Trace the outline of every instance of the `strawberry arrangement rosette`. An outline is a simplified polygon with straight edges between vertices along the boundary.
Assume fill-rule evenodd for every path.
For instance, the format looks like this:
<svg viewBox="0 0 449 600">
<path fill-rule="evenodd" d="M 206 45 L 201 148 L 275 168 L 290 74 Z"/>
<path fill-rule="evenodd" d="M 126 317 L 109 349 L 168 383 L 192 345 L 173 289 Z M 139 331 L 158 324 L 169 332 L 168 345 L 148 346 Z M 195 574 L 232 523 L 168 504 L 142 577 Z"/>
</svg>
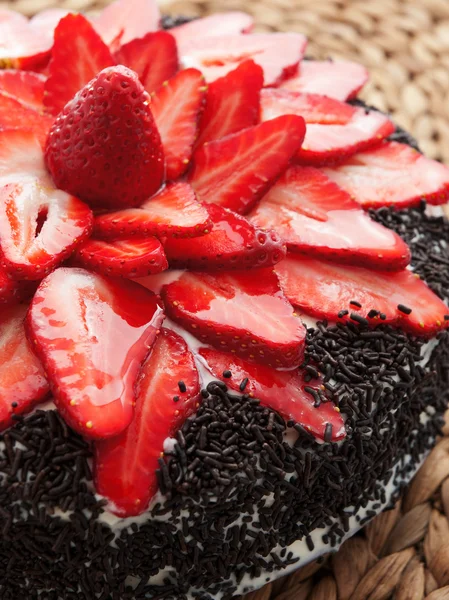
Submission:
<svg viewBox="0 0 449 600">
<path fill-rule="evenodd" d="M 272 446 L 276 419 L 312 448 L 344 448 L 377 411 L 385 419 L 383 400 L 400 379 L 404 395 L 422 386 L 420 348 L 436 348 L 449 325 L 449 310 L 440 291 L 442 274 L 429 268 L 424 239 L 432 235 L 437 263 L 445 251 L 438 230 L 424 208 L 449 201 L 449 169 L 392 137 L 396 129 L 388 116 L 352 101 L 368 79 L 364 67 L 346 62 L 304 60 L 306 38 L 296 33 L 251 34 L 252 18 L 239 12 L 215 15 L 162 30 L 157 6 L 149 0 L 117 0 L 94 19 L 60 10 L 44 11 L 29 21 L 10 11 L 0 11 L 0 303 L 0 421 L 7 445 L 7 462 L 15 459 L 9 434 L 43 412 L 50 397 L 60 420 L 93 456 L 93 491 L 107 500 L 108 510 L 121 519 L 146 514 L 156 495 L 173 496 L 173 477 L 187 496 L 192 482 L 214 493 L 232 484 L 232 471 L 243 471 L 255 482 L 254 465 L 217 450 L 218 444 L 199 423 L 207 417 L 211 396 L 225 403 L 217 413 L 225 422 L 228 408 L 242 419 L 268 417 L 268 427 L 251 426 L 250 456 L 261 443 L 262 460 L 286 487 L 295 487 L 283 454 Z M 355 421 L 348 397 L 354 393 L 372 398 Z M 213 574 L 212 581 L 228 580 L 241 561 L 238 552 L 223 573 Z M 179 468 L 169 459 L 168 441 L 178 439 Z M 265 557 L 280 541 L 275 535 L 272 543 L 260 540 L 258 552 Z M 284 539 L 285 545 L 310 534 L 298 528 Z M 185 443 L 183 432 L 198 428 L 198 441 Z M 433 391 L 441 405 L 440 375 Z M 296 460 L 312 460 L 302 448 Z M 316 336 L 328 336 L 326 351 Z M 375 376 L 383 383 L 380 392 L 375 391 Z M 363 347 L 348 359 L 338 358 Z M 310 466 L 298 468 L 305 478 Z"/>
</svg>

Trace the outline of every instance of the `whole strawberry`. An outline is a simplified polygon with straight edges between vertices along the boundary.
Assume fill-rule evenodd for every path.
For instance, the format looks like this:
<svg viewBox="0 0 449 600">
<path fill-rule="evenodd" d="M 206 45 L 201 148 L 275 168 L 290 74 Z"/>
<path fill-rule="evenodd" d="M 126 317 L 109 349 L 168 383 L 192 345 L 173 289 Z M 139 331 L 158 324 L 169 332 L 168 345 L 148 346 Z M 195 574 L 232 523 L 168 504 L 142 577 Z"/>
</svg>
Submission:
<svg viewBox="0 0 449 600">
<path fill-rule="evenodd" d="M 123 66 L 105 68 L 81 90 L 64 108 L 55 121 L 48 135 L 45 151 L 46 163 L 57 187 L 78 197 L 95 207 L 118 208 L 138 206 L 159 189 L 164 180 L 165 164 L 161 140 L 150 109 L 150 97 L 133 71 Z"/>
</svg>

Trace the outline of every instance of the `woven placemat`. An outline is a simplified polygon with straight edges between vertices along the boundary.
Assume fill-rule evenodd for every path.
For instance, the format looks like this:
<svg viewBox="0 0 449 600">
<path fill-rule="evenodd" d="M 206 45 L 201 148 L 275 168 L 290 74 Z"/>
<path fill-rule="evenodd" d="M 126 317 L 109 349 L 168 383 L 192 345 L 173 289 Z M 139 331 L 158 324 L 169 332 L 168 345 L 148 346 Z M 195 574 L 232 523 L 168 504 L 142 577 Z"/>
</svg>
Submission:
<svg viewBox="0 0 449 600">
<path fill-rule="evenodd" d="M 449 0 L 178 0 L 173 2 L 162 0 L 164 13 L 197 16 L 224 10 L 243 10 L 254 15 L 258 30 L 301 31 L 309 37 L 309 54 L 318 58 L 330 57 L 351 59 L 365 64 L 371 72 L 371 80 L 362 94 L 366 101 L 392 114 L 395 120 L 415 136 L 424 152 L 430 156 L 449 163 Z M 449 600 L 449 417 L 445 434 L 413 481 L 405 497 L 394 509 L 379 516 L 360 533 L 345 543 L 337 554 L 327 557 L 319 564 L 315 562 L 247 596 L 243 600 Z M 108 4 L 108 0 L 16 0 L 9 2 L 0 2 L 0 7 L 12 8 L 29 15 L 43 9 L 57 6 L 74 10 L 95 11 Z"/>
<path fill-rule="evenodd" d="M 171 14 L 198 16 L 224 10 L 243 10 L 254 15 L 259 30 L 301 31 L 309 37 L 308 53 L 316 57 L 339 57 L 363 62 L 371 71 L 371 80 L 363 93 L 363 98 L 380 109 L 390 112 L 398 123 L 416 136 L 425 154 L 449 163 L 449 0 L 173 0 L 161 0 L 163 10 Z M 97 10 L 108 4 L 108 0 L 16 0 L 5 2 L 0 1 L 0 7 L 10 7 L 30 15 L 45 8 L 58 6 L 75 10 Z"/>
</svg>

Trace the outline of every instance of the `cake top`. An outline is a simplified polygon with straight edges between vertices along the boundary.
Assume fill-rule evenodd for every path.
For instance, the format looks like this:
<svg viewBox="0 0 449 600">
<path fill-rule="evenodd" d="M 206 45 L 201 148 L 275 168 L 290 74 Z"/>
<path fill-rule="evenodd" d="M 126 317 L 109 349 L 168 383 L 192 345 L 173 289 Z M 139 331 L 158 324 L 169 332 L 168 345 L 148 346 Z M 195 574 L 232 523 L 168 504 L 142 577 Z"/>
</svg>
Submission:
<svg viewBox="0 0 449 600">
<path fill-rule="evenodd" d="M 294 33 L 251 34 L 252 18 L 239 12 L 216 15 L 162 31 L 156 3 L 146 0 L 117 0 L 92 21 L 81 15 L 47 10 L 29 21 L 10 11 L 1 12 L 0 85 L 0 299 L 5 306 L 0 321 L 0 417 L 4 429 L 50 394 L 66 423 L 94 445 L 96 491 L 107 497 L 118 516 L 137 515 L 145 510 L 164 476 L 164 442 L 199 408 L 208 379 L 225 380 L 228 388 L 273 409 L 304 432 L 326 443 L 346 437 L 345 422 L 312 353 L 303 361 L 307 327 L 311 318 L 365 328 L 366 337 L 386 336 L 385 326 L 399 328 L 411 336 L 430 339 L 449 326 L 449 308 L 410 267 L 410 249 L 402 237 L 368 213 L 374 207 L 413 208 L 423 202 L 440 205 L 449 199 L 449 170 L 407 145 L 389 139 L 396 128 L 387 116 L 346 101 L 355 97 L 368 78 L 365 69 L 353 63 L 303 60 L 306 38 Z M 347 367 L 353 384 L 362 377 Z"/>
</svg>

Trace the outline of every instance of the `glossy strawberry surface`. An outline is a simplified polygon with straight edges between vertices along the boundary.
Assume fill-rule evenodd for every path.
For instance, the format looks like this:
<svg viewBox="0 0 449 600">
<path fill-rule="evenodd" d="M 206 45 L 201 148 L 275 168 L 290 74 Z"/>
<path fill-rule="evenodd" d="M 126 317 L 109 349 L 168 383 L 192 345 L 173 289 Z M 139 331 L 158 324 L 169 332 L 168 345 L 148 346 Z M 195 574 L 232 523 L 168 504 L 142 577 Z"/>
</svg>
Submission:
<svg viewBox="0 0 449 600">
<path fill-rule="evenodd" d="M 315 168 L 294 166 L 288 169 L 285 173 L 264 197 L 250 216 L 250 221 L 263 228 L 272 227 L 286 243 L 290 250 L 309 256 L 315 256 L 339 262 L 368 267 L 379 270 L 401 270 L 409 264 L 411 256 L 408 246 L 397 234 L 371 219 L 350 195 L 339 187 L 321 171 Z"/>
<path fill-rule="evenodd" d="M 113 51 L 117 51 L 121 47 L 134 40 L 143 38 L 149 32 L 155 31 L 159 28 L 160 22 L 160 14 L 157 2 L 145 0 L 117 0 L 107 5 L 103 11 L 93 20 L 94 27 L 105 42 Z"/>
<path fill-rule="evenodd" d="M 157 127 L 160 133 L 166 160 L 166 175 L 168 180 L 174 180 L 181 176 L 188 168 L 197 134 L 197 129 L 204 103 L 206 88 L 202 73 L 196 69 L 185 69 L 167 81 L 163 85 L 153 97 L 151 107 Z"/>
<path fill-rule="evenodd" d="M 395 206 L 399 208 L 418 205 L 423 198 L 430 204 L 438 205 L 446 203 L 449 198 L 449 170 L 445 165 L 427 158 L 409 146 L 395 142 L 387 142 L 375 148 L 358 153 L 346 161 L 343 165 L 324 169 L 325 174 L 332 179 L 343 189 L 353 196 L 355 200 L 365 207 Z"/>
<path fill-rule="evenodd" d="M 252 60 L 247 60 L 226 75 L 209 84 L 206 97 L 206 105 L 200 123 L 199 137 L 196 141 L 197 147 L 216 139 L 220 139 L 226 136 L 255 125 L 259 122 L 260 114 L 260 92 L 263 85 L 263 69 Z"/>
<path fill-rule="evenodd" d="M 449 328 L 449 321 L 444 317 L 448 314 L 448 308 L 444 302 L 434 294 L 422 280 L 407 269 L 394 273 L 373 271 L 362 267 L 350 267 L 304 257 L 289 255 L 276 269 L 283 291 L 292 304 L 307 313 L 322 319 L 337 320 L 338 318 L 351 319 L 351 315 L 356 314 L 368 319 L 371 325 L 389 323 L 400 327 L 416 335 L 432 337 L 439 331 Z M 353 302 L 360 304 L 362 309 L 354 308 Z"/>
<path fill-rule="evenodd" d="M 207 208 L 199 203 L 192 187 L 184 182 L 175 182 L 166 186 L 157 194 L 145 202 L 138 208 L 106 213 L 97 216 L 95 222 L 95 234 L 102 239 L 126 239 L 132 237 L 145 237 L 151 235 L 159 237 L 194 237 L 205 234 L 210 230 L 212 223 Z"/>
<path fill-rule="evenodd" d="M 272 231 L 257 228 L 239 215 L 217 205 L 209 204 L 207 209 L 212 222 L 210 232 L 195 239 L 166 239 L 163 243 L 164 249 L 171 267 L 210 271 L 219 270 L 229 270 L 268 267 L 275 264 L 284 258 L 286 253 L 286 247 L 281 237 Z"/>
<path fill-rule="evenodd" d="M 305 329 L 301 321 L 295 316 L 291 306 L 280 290 L 277 279 L 271 269 L 256 269 L 248 272 L 220 273 L 213 274 L 186 272 L 176 281 L 170 283 L 162 289 L 162 295 L 168 316 L 183 326 L 200 340 L 217 347 L 230 349 L 243 358 L 277 367 L 292 367 L 300 364 L 302 356 L 305 337 Z"/>
<path fill-rule="evenodd" d="M 345 100 L 354 98 L 370 78 L 367 69 L 361 64 L 348 61 L 334 60 L 317 61 L 315 60 L 305 60 L 301 62 L 299 73 L 282 83 L 280 87 L 291 90 L 308 93 L 318 94 L 339 100 Z"/>
<path fill-rule="evenodd" d="M 194 153 L 192 169 L 189 175 L 189 180 L 200 201 L 217 204 L 241 214 L 246 214 L 288 165 L 301 146 L 305 133 L 305 122 L 300 116 L 291 115 L 280 117 L 204 145 Z"/>
<path fill-rule="evenodd" d="M 82 269 L 59 268 L 43 280 L 34 297 L 29 310 L 27 321 L 28 332 L 34 349 L 44 365 L 52 390 L 57 408 L 72 428 L 88 438 L 107 438 L 118 434 L 126 428 L 132 420 L 135 401 L 134 385 L 141 365 L 153 343 L 163 319 L 163 311 L 155 296 L 138 284 L 106 278 Z"/>
<path fill-rule="evenodd" d="M 110 501 L 113 513 L 123 516 L 138 515 L 146 510 L 150 499 L 157 489 L 158 483 L 156 475 L 164 448 L 164 441 L 176 432 L 187 417 L 196 410 L 199 399 L 199 378 L 193 357 L 183 339 L 172 331 L 163 328 L 156 340 L 149 356 L 144 363 L 136 387 L 137 398 L 134 418 L 126 431 L 113 439 L 97 442 L 95 446 L 95 477 L 96 489 Z M 180 391 L 179 384 L 180 380 L 185 386 L 185 391 Z"/>
<path fill-rule="evenodd" d="M 126 239 L 111 241 L 105 241 L 91 238 L 84 242 L 76 251 L 74 255 L 74 261 L 83 267 L 109 276 L 120 276 L 128 278 L 144 277 L 150 274 L 158 273 L 167 269 L 168 263 L 160 241 L 154 237 L 147 237 L 143 239 Z"/>
<path fill-rule="evenodd" d="M 50 113 L 56 116 L 74 96 L 102 70 L 116 64 L 107 46 L 86 18 L 81 15 L 69 14 L 60 21 L 55 30 L 55 39 L 50 66 L 50 73 L 45 85 L 44 103 Z"/>
<path fill-rule="evenodd" d="M 268 34 L 262 33 L 249 35 L 231 35 L 211 36 L 191 38 L 188 44 L 180 45 L 180 60 L 183 68 L 195 67 L 203 73 L 208 83 L 226 75 L 240 63 L 252 58 L 264 70 L 264 86 L 275 86 L 288 77 L 294 74 L 304 53 L 306 45 L 306 37 L 296 33 L 274 33 Z"/>
<path fill-rule="evenodd" d="M 25 106 L 41 113 L 44 109 L 44 103 L 43 105 L 45 77 L 37 73 L 12 69 L 4 69 L 0 71 L 0 87 L 1 93 L 10 96 Z"/>
<path fill-rule="evenodd" d="M 139 38 L 132 40 L 121 46 L 119 50 L 113 55 L 118 64 L 122 64 L 130 68 L 137 73 L 141 82 L 145 88 L 150 94 L 158 90 L 162 85 L 166 81 L 175 75 L 178 69 L 178 53 L 175 40 L 169 32 L 161 31 L 147 33 L 143 38 Z"/>
<path fill-rule="evenodd" d="M 44 147 L 47 139 L 48 133 L 53 123 L 53 118 L 47 115 L 42 114 L 34 109 L 24 104 L 18 99 L 6 93 L 2 93 L 0 88 L 0 130 L 20 130 L 25 129 L 34 133 L 37 137 L 41 146 Z"/>
<path fill-rule="evenodd" d="M 0 320 L 0 429 L 2 430 L 13 424 L 12 415 L 20 415 L 27 412 L 46 397 L 49 391 L 49 387 L 44 370 L 39 360 L 35 355 L 25 333 L 24 321 L 27 311 L 27 305 L 17 305 L 2 309 Z"/>
<path fill-rule="evenodd" d="M 287 114 L 296 114 L 303 117 L 306 123 L 306 133 L 304 142 L 297 154 L 297 160 L 302 164 L 322 165 L 341 162 L 358 151 L 377 145 L 384 139 L 394 132 L 395 126 L 387 116 L 377 111 L 368 111 L 362 108 L 351 106 L 343 102 L 315 94 L 308 94 L 282 89 L 268 89 L 261 92 L 261 116 L 263 121 Z"/>
</svg>

